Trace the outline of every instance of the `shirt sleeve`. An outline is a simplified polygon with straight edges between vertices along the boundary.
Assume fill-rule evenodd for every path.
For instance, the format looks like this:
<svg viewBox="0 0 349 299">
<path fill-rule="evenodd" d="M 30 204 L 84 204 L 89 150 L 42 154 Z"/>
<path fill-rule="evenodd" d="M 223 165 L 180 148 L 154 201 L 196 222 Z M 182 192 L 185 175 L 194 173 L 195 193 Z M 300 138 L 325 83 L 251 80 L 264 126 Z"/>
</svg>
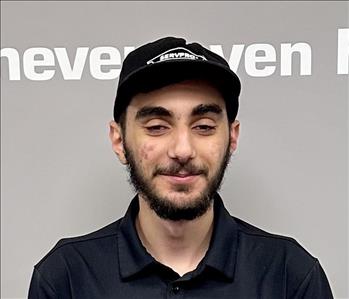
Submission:
<svg viewBox="0 0 349 299">
<path fill-rule="evenodd" d="M 314 299 L 312 298 L 321 299 L 333 299 L 333 295 L 328 281 L 324 271 L 318 261 L 316 262 L 311 270 L 307 275 L 304 280 L 301 284 L 296 293 L 291 299 Z"/>
<path fill-rule="evenodd" d="M 28 295 L 28 299 L 54 299 L 58 298 L 56 295 L 54 290 L 44 278 L 36 268 L 34 268 L 33 274 L 31 279 L 29 291 Z"/>
</svg>

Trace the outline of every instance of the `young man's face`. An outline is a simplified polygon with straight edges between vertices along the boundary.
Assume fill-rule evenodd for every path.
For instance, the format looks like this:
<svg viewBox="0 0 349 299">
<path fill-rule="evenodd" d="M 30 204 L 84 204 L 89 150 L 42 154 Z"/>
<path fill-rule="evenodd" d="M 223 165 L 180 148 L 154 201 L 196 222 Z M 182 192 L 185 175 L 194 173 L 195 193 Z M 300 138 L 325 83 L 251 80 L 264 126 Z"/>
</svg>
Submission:
<svg viewBox="0 0 349 299">
<path fill-rule="evenodd" d="M 232 125 L 228 123 L 224 100 L 221 95 L 214 87 L 202 81 L 191 80 L 172 85 L 147 93 L 137 94 L 128 105 L 126 116 L 126 128 L 123 137 L 119 126 L 112 121 L 110 134 L 113 144 L 113 148 L 123 163 L 128 163 L 131 181 L 140 195 L 161 218 L 173 220 L 191 220 L 204 214 L 210 207 L 213 193 L 218 189 L 231 154 L 236 149 L 239 130 L 239 124 L 236 120 Z"/>
</svg>

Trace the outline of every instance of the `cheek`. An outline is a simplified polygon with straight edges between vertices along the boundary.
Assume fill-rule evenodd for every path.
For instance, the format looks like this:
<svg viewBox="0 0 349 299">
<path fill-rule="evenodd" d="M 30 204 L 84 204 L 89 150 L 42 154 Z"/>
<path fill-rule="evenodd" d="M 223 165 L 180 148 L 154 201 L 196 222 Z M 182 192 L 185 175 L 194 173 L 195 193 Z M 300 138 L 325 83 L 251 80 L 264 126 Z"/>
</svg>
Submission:
<svg viewBox="0 0 349 299">
<path fill-rule="evenodd" d="M 220 146 L 212 146 L 209 150 L 208 154 L 210 159 L 212 159 L 210 160 L 214 162 L 212 163 L 216 163 L 219 159 L 220 160 L 222 156 L 222 147 Z"/>
<path fill-rule="evenodd" d="M 156 145 L 150 144 L 142 144 L 144 145 L 140 146 L 139 153 L 140 159 L 143 160 L 149 160 L 152 156 L 154 152 L 155 146 Z"/>
<path fill-rule="evenodd" d="M 204 149 L 204 153 L 203 154 L 208 162 L 212 165 L 212 167 L 216 166 L 218 162 L 222 160 L 226 152 L 226 149 L 228 145 L 227 143 L 218 142 L 214 142 L 209 145 L 207 144 L 201 148 Z"/>
</svg>

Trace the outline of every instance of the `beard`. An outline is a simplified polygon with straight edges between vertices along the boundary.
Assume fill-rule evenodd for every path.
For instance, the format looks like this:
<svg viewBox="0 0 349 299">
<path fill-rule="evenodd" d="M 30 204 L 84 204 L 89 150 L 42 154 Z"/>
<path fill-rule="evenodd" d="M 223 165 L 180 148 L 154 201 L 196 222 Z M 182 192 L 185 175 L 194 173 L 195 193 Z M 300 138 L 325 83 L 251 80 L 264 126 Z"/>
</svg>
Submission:
<svg viewBox="0 0 349 299">
<path fill-rule="evenodd" d="M 129 181 L 133 186 L 136 192 L 142 195 L 144 199 L 152 210 L 162 219 L 175 221 L 188 220 L 193 220 L 205 214 L 211 206 L 214 198 L 214 194 L 219 190 L 224 176 L 225 171 L 231 156 L 229 142 L 222 159 L 217 170 L 210 180 L 208 178 L 209 168 L 203 165 L 199 166 L 195 165 L 191 162 L 181 163 L 172 160 L 171 164 L 165 167 L 157 166 L 153 170 L 152 178 L 158 175 L 177 175 L 181 170 L 192 175 L 198 175 L 203 176 L 208 180 L 206 186 L 202 192 L 194 199 L 181 205 L 158 193 L 155 186 L 151 182 L 151 180 L 146 178 L 135 159 L 133 152 L 124 143 L 125 155 L 128 162 L 127 166 L 129 175 Z M 191 187 L 186 184 L 179 184 L 174 187 L 176 192 L 184 194 L 190 193 Z"/>
</svg>

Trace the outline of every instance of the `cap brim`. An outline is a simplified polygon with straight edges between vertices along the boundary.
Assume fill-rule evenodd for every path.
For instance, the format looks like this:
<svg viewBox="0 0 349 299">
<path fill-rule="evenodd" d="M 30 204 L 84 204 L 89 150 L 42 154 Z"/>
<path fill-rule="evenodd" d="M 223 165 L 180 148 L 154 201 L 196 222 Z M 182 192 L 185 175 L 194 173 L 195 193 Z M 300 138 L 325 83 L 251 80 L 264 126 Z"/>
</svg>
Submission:
<svg viewBox="0 0 349 299">
<path fill-rule="evenodd" d="M 119 85 L 114 108 L 114 117 L 117 122 L 120 115 L 128 105 L 133 96 L 139 93 L 145 93 L 171 84 L 180 82 L 185 80 L 196 79 L 206 80 L 212 83 L 221 93 L 225 99 L 227 111 L 230 116 L 235 118 L 238 108 L 238 99 L 241 88 L 241 84 L 239 79 L 236 74 L 227 67 L 224 67 L 220 64 L 211 61 L 193 60 L 181 60 L 171 60 L 147 65 L 129 74 Z"/>
</svg>

